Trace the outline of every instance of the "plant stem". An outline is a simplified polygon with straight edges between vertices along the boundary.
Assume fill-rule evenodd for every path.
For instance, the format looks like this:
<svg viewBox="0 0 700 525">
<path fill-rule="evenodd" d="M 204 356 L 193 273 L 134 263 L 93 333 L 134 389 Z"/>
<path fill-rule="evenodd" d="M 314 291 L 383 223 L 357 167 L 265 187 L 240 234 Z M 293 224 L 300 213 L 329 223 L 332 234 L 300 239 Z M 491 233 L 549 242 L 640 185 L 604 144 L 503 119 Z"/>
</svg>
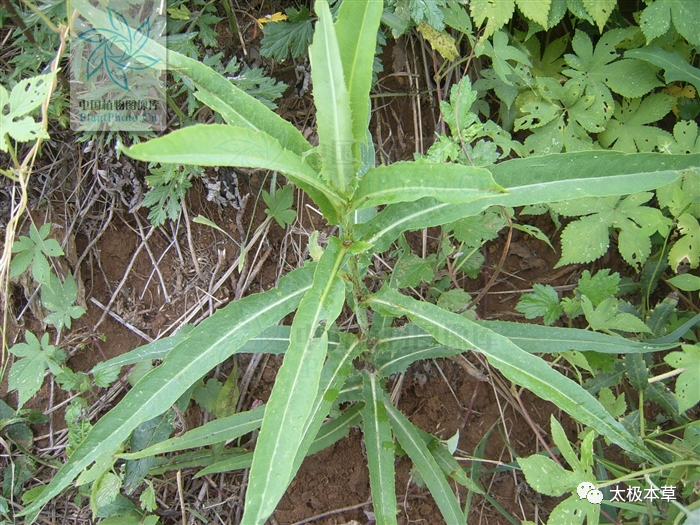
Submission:
<svg viewBox="0 0 700 525">
<path fill-rule="evenodd" d="M 658 472 L 669 470 L 679 467 L 687 466 L 700 467 L 700 461 L 696 460 L 684 460 L 650 468 L 635 472 L 629 474 L 601 484 L 597 484 L 598 489 L 609 486 L 615 485 L 619 483 L 634 479 Z"/>
</svg>

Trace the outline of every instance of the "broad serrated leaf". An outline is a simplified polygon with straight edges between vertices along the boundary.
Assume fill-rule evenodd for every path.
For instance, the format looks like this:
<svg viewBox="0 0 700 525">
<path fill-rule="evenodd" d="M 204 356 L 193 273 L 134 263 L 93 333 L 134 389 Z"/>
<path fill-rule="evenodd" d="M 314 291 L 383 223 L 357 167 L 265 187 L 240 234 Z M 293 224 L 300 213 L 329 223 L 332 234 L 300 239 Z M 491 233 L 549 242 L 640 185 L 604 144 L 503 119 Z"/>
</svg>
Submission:
<svg viewBox="0 0 700 525">
<path fill-rule="evenodd" d="M 604 27 L 611 15 L 617 4 L 617 0 L 583 0 L 584 7 L 591 16 L 598 26 L 599 30 L 602 32 Z"/>
<path fill-rule="evenodd" d="M 51 227 L 51 223 L 43 224 L 38 231 L 33 223 L 30 226 L 29 237 L 22 236 L 14 242 L 12 249 L 13 257 L 11 264 L 10 277 L 14 277 L 24 272 L 32 264 L 32 275 L 35 281 L 42 284 L 48 282 L 50 269 L 47 258 L 51 256 L 56 257 L 64 254 L 58 242 L 54 239 L 48 238 Z"/>
<path fill-rule="evenodd" d="M 619 288 L 620 276 L 617 271 L 610 276 L 610 269 L 607 268 L 597 271 L 592 277 L 589 270 L 585 270 L 582 274 L 578 282 L 577 288 L 580 293 L 588 297 L 593 305 L 597 306 L 605 299 L 616 295 Z"/>
<path fill-rule="evenodd" d="M 528 484 L 538 492 L 550 496 L 561 496 L 566 493 L 571 491 L 582 481 L 579 474 L 565 469 L 556 463 L 551 459 L 542 455 L 534 455 L 524 458 L 519 458 L 517 461 L 524 473 Z"/>
<path fill-rule="evenodd" d="M 290 209 L 293 202 L 293 192 L 291 186 L 287 185 L 282 188 L 278 189 L 273 197 L 267 192 L 263 190 L 262 195 L 264 200 L 268 207 L 264 210 L 267 215 L 275 219 L 281 228 L 285 228 L 293 223 L 296 218 L 296 211 Z"/>
<path fill-rule="evenodd" d="M 517 6 L 524 15 L 531 20 L 537 23 L 545 29 L 549 29 L 549 13 L 552 2 L 552 0 L 516 0 Z"/>
<path fill-rule="evenodd" d="M 521 298 L 515 308 L 517 312 L 523 313 L 527 319 L 532 319 L 543 316 L 545 325 L 550 325 L 561 317 L 563 311 L 559 304 L 558 292 L 550 285 L 544 285 L 536 283 L 533 286 L 534 293 L 524 294 Z"/>
<path fill-rule="evenodd" d="M 556 267 L 562 266 L 566 264 L 591 262 L 605 254 L 609 246 L 609 228 L 619 229 L 618 249 L 626 262 L 632 266 L 638 267 L 650 256 L 651 246 L 650 238 L 656 231 L 665 236 L 670 226 L 670 220 L 664 217 L 659 209 L 642 205 L 653 197 L 652 193 L 644 192 L 631 195 L 624 198 L 610 197 L 602 199 L 583 199 L 577 203 L 569 201 L 553 204 L 552 209 L 564 215 L 577 215 L 576 206 L 580 207 L 579 212 L 588 213 L 595 212 L 567 225 L 562 234 L 562 257 Z"/>
<path fill-rule="evenodd" d="M 697 30 L 700 25 L 700 10 L 695 2 L 688 2 L 673 0 L 656 0 L 645 8 L 640 17 L 639 23 L 648 43 L 654 39 L 667 33 L 672 19 L 676 29 L 690 44 L 700 45 L 700 37 Z"/>
<path fill-rule="evenodd" d="M 673 141 L 663 142 L 659 145 L 659 151 L 664 153 L 679 154 L 683 154 L 700 153 L 700 135 L 698 125 L 695 121 L 685 120 L 676 123 L 673 129 Z"/>
<path fill-rule="evenodd" d="M 438 31 L 425 21 L 423 21 L 418 25 L 417 29 L 430 44 L 431 47 L 439 53 L 445 60 L 452 61 L 459 59 L 459 53 L 457 48 L 455 39 L 446 31 Z"/>
<path fill-rule="evenodd" d="M 313 28 L 308 7 L 303 6 L 298 10 L 293 7 L 286 9 L 287 20 L 266 24 L 263 30 L 263 36 L 260 53 L 264 56 L 279 61 L 283 61 L 288 58 L 297 58 L 306 53 L 308 47 L 311 42 L 313 34 Z"/>
<path fill-rule="evenodd" d="M 476 26 L 482 26 L 487 19 L 488 21 L 484 28 L 482 38 L 488 38 L 512 19 L 515 7 L 515 0 L 474 0 L 469 3 L 472 18 Z"/>
<path fill-rule="evenodd" d="M 675 393 L 679 412 L 683 412 L 691 408 L 700 401 L 700 383 L 698 380 L 700 373 L 700 347 L 688 345 L 682 345 L 683 352 L 673 352 L 665 356 L 664 359 L 671 367 L 678 369 L 686 369 L 676 378 Z"/>
<path fill-rule="evenodd" d="M 49 333 L 43 334 L 41 341 L 30 331 L 25 331 L 25 337 L 26 343 L 17 343 L 8 351 L 20 359 L 13 364 L 8 377 L 8 390 L 17 390 L 19 399 L 17 408 L 20 408 L 39 391 L 43 382 L 46 369 L 50 368 L 54 371 L 60 371 L 66 357 L 63 351 L 49 344 Z"/>
<path fill-rule="evenodd" d="M 434 269 L 435 261 L 423 259 L 414 254 L 406 254 L 398 260 L 392 273 L 392 284 L 398 288 L 413 287 L 417 286 L 422 282 L 431 282 L 434 276 Z"/>
<path fill-rule="evenodd" d="M 616 47 L 626 39 L 630 38 L 634 31 L 631 27 L 626 29 L 612 29 L 603 34 L 594 49 L 590 37 L 578 29 L 572 41 L 572 46 L 575 54 L 565 54 L 565 59 L 570 68 L 563 71 L 565 75 L 580 81 L 582 86 L 590 87 L 592 93 L 599 94 L 602 102 L 606 103 L 605 112 L 611 116 L 613 110 L 610 90 L 623 96 L 633 98 L 645 95 L 654 88 L 662 85 L 656 77 L 656 68 L 649 64 L 633 58 L 618 59 L 620 55 L 616 51 Z M 632 56 L 626 53 L 626 57 Z"/>
<path fill-rule="evenodd" d="M 660 128 L 648 125 L 659 121 L 671 111 L 673 104 L 673 98 L 663 94 L 652 94 L 645 98 L 625 99 L 620 103 L 616 103 L 615 113 L 604 131 L 598 134 L 598 139 L 602 146 L 629 153 L 640 152 L 650 152 L 660 148 L 672 138 L 670 133 Z"/>
<path fill-rule="evenodd" d="M 50 272 L 48 282 L 42 285 L 41 299 L 43 306 L 53 312 L 44 319 L 44 321 L 55 326 L 58 331 L 62 330 L 64 326 L 70 329 L 72 324 L 72 319 L 76 319 L 82 316 L 85 312 L 84 308 L 74 305 L 78 294 L 77 284 L 72 274 L 69 273 L 63 283 L 52 273 Z"/>
</svg>

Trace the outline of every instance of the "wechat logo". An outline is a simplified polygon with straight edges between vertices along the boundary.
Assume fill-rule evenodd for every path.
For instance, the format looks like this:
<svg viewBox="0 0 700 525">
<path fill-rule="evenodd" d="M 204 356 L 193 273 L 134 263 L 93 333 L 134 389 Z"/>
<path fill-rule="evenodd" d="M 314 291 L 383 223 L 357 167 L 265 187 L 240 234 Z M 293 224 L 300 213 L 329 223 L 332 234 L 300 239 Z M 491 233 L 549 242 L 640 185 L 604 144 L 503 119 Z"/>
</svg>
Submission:
<svg viewBox="0 0 700 525">
<path fill-rule="evenodd" d="M 591 503 L 595 504 L 599 504 L 603 501 L 603 496 L 602 492 L 596 489 L 594 484 L 589 482 L 583 482 L 578 485 L 577 490 L 580 499 L 587 499 Z"/>
</svg>

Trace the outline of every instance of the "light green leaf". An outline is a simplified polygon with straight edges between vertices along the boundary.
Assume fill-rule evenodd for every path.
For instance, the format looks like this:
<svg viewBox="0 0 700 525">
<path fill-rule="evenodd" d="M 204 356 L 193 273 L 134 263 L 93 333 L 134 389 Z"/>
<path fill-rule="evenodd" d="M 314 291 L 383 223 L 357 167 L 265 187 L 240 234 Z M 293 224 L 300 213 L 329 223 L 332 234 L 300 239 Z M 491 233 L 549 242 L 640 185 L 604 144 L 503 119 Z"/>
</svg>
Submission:
<svg viewBox="0 0 700 525">
<path fill-rule="evenodd" d="M 673 104 L 673 97 L 659 93 L 650 95 L 646 98 L 624 99 L 621 104 L 616 103 L 616 108 L 612 119 L 603 132 L 598 134 L 598 139 L 602 146 L 629 153 L 639 152 L 652 152 L 663 144 L 672 140 L 670 133 L 657 127 L 648 125 L 659 121 L 671 111 Z"/>
<path fill-rule="evenodd" d="M 312 414 L 313 406 L 317 395 L 328 344 L 328 329 L 340 313 L 345 297 L 344 283 L 337 275 L 346 255 L 346 250 L 337 238 L 332 237 L 315 271 L 312 288 L 306 293 L 296 313 L 290 336 L 290 344 L 276 379 L 265 413 L 253 460 L 242 523 L 251 525 L 263 523 L 271 515 L 295 473 L 295 458 L 301 450 L 302 441 L 307 431 L 306 422 Z"/>
<path fill-rule="evenodd" d="M 583 0 L 583 4 L 586 10 L 594 20 L 598 26 L 599 29 L 602 33 L 604 27 L 617 4 L 617 0 Z"/>
<path fill-rule="evenodd" d="M 264 212 L 269 216 L 275 219 L 281 228 L 285 228 L 293 223 L 296 218 L 296 212 L 290 208 L 293 203 L 293 194 L 292 187 L 288 185 L 278 189 L 273 197 L 267 192 L 263 190 L 262 195 L 264 200 L 268 207 Z"/>
<path fill-rule="evenodd" d="M 420 327 L 429 332 L 439 343 L 466 350 L 473 350 L 483 353 L 492 365 L 497 368 L 511 381 L 527 388 L 536 395 L 555 404 L 581 423 L 591 426 L 597 431 L 626 450 L 653 460 L 652 456 L 640 442 L 608 414 L 599 402 L 578 384 L 554 370 L 542 359 L 526 352 L 509 339 L 456 314 L 449 313 L 433 305 L 416 301 L 385 287 L 367 300 L 369 304 L 381 312 L 386 311 L 394 315 L 406 315 Z"/>
<path fill-rule="evenodd" d="M 697 30 L 700 25 L 700 11 L 694 2 L 690 2 L 671 0 L 656 0 L 645 8 L 640 17 L 639 23 L 648 43 L 658 37 L 667 34 L 670 28 L 671 17 L 677 30 L 690 44 L 700 45 L 700 37 Z"/>
<path fill-rule="evenodd" d="M 570 492 L 582 481 L 580 475 L 574 472 L 566 470 L 551 459 L 542 455 L 533 455 L 525 458 L 518 458 L 518 463 L 522 469 L 530 486 L 538 492 L 545 495 L 558 497 Z"/>
<path fill-rule="evenodd" d="M 353 153 L 353 145 L 354 141 L 350 100 L 337 38 L 327 0 L 315 0 L 315 10 L 319 19 L 316 25 L 313 43 L 309 49 L 309 58 L 311 63 L 319 140 L 319 149 L 322 161 L 321 175 L 339 194 L 344 195 L 356 175 L 356 165 L 360 163 Z"/>
<path fill-rule="evenodd" d="M 82 316 L 85 312 L 84 308 L 74 305 L 78 295 L 77 284 L 72 274 L 67 275 L 64 283 L 61 283 L 59 279 L 53 273 L 49 273 L 48 282 L 42 285 L 41 299 L 43 306 L 52 312 L 44 320 L 46 323 L 53 324 L 59 332 L 64 326 L 70 329 L 72 324 L 72 319 L 76 319 Z"/>
<path fill-rule="evenodd" d="M 678 408 L 679 412 L 683 412 L 695 406 L 700 400 L 700 383 L 698 380 L 700 373 L 700 346 L 682 345 L 683 352 L 673 352 L 665 356 L 664 359 L 669 365 L 676 369 L 686 369 L 676 379 L 675 394 L 678 404 Z"/>
<path fill-rule="evenodd" d="M 565 59 L 570 68 L 563 71 L 565 75 L 580 81 L 582 86 L 587 86 L 587 92 L 600 94 L 600 103 L 605 103 L 605 110 L 607 114 L 611 114 L 613 109 L 609 89 L 623 96 L 633 98 L 645 95 L 654 88 L 662 85 L 656 77 L 656 68 L 637 60 L 628 52 L 623 60 L 617 60 L 619 56 L 615 49 L 624 40 L 633 36 L 634 28 L 612 29 L 603 34 L 594 49 L 590 37 L 578 29 L 572 41 L 572 46 L 575 54 L 565 54 Z"/>
<path fill-rule="evenodd" d="M 640 319 L 632 314 L 619 311 L 618 300 L 615 298 L 604 299 L 599 306 L 594 308 L 591 302 L 586 296 L 582 296 L 581 301 L 581 305 L 587 320 L 592 330 L 598 331 L 619 330 L 617 331 L 640 333 L 651 333 L 650 328 Z"/>
<path fill-rule="evenodd" d="M 574 263 L 585 263 L 590 262 L 604 255 L 609 247 L 609 228 L 619 229 L 618 249 L 624 260 L 632 266 L 637 267 L 646 261 L 652 251 L 650 238 L 657 230 L 663 237 L 668 232 L 671 224 L 670 219 L 664 217 L 659 209 L 642 205 L 654 196 L 649 192 L 642 192 L 620 199 L 613 197 L 602 199 L 583 199 L 578 203 L 566 201 L 552 205 L 552 209 L 565 216 L 578 214 L 576 206 L 582 207 L 583 213 L 593 213 L 567 225 L 562 234 L 562 257 L 556 267 Z"/>
<path fill-rule="evenodd" d="M 282 172 L 293 183 L 308 193 L 328 216 L 330 220 L 337 219 L 341 205 L 340 200 L 320 179 L 318 174 L 296 154 L 283 148 L 277 140 L 263 132 L 256 132 L 244 128 L 218 124 L 204 125 L 199 124 L 181 129 L 159 138 L 123 149 L 124 153 L 138 160 L 177 164 L 189 164 L 203 166 L 234 166 L 269 169 Z"/>
<path fill-rule="evenodd" d="M 676 180 L 683 170 L 700 168 L 700 155 L 675 155 L 647 154 L 627 155 L 619 152 L 605 151 L 589 151 L 577 153 L 558 154 L 505 161 L 489 168 L 497 184 L 506 189 L 509 193 L 487 198 L 467 205 L 454 205 L 427 198 L 413 202 L 390 205 L 372 219 L 358 227 L 358 237 L 374 245 L 376 251 L 385 251 L 402 232 L 441 225 L 469 216 L 478 214 L 492 205 L 520 206 L 561 201 L 578 197 L 594 196 L 599 197 L 619 195 L 656 188 Z"/>
<path fill-rule="evenodd" d="M 126 454 L 120 454 L 119 458 L 131 460 L 172 452 L 215 444 L 238 438 L 260 427 L 264 413 L 265 405 L 261 405 L 253 409 L 211 421 L 201 426 L 187 432 L 181 436 L 166 440 L 139 451 Z"/>
<path fill-rule="evenodd" d="M 359 144 L 367 141 L 366 129 L 369 123 L 369 114 L 370 108 L 369 93 L 372 80 L 372 70 L 376 47 L 377 32 L 383 9 L 383 2 L 379 0 L 367 0 L 360 3 L 346 2 L 341 3 L 335 25 L 341 61 L 347 88 L 352 118 L 352 134 L 356 145 L 355 158 L 360 158 Z"/>
<path fill-rule="evenodd" d="M 517 5 L 520 10 L 526 17 L 542 26 L 545 30 L 549 28 L 549 13 L 552 2 L 552 0 L 516 0 Z"/>
<path fill-rule="evenodd" d="M 50 368 L 54 371 L 60 371 L 66 357 L 64 352 L 49 344 L 49 333 L 43 334 L 41 343 L 33 333 L 27 330 L 25 334 L 26 343 L 17 343 L 8 351 L 20 359 L 13 364 L 8 377 L 8 387 L 10 391 L 14 390 L 18 391 L 18 409 L 37 393 L 43 384 L 46 369 Z"/>
<path fill-rule="evenodd" d="M 97 422 L 88 436 L 53 478 L 39 498 L 21 512 L 25 515 L 33 513 L 70 484 L 80 472 L 103 454 L 113 454 L 119 446 L 139 424 L 164 412 L 194 383 L 210 370 L 236 352 L 246 340 L 261 333 L 264 329 L 276 323 L 298 306 L 302 296 L 311 288 L 311 272 L 307 267 L 292 272 L 281 279 L 278 287 L 268 292 L 249 296 L 222 308 L 187 334 L 171 351 L 163 363 L 151 371 L 129 391 L 119 404 Z"/>
<path fill-rule="evenodd" d="M 592 277 L 589 270 L 585 270 L 580 277 L 578 284 L 577 289 L 582 295 L 586 295 L 591 301 L 594 306 L 598 306 L 604 299 L 614 296 L 618 293 L 620 278 L 618 271 L 610 275 L 610 269 L 606 268 L 598 271 Z"/>
<path fill-rule="evenodd" d="M 385 394 L 384 401 L 387 414 L 390 420 L 393 431 L 401 446 L 411 459 L 434 499 L 446 523 L 453 524 L 465 523 L 465 519 L 458 502 L 440 467 L 426 446 L 418 430 L 392 403 Z"/>
<path fill-rule="evenodd" d="M 625 53 L 625 57 L 643 60 L 652 64 L 664 70 L 664 75 L 666 84 L 677 81 L 682 81 L 690 83 L 700 92 L 700 69 L 694 67 L 677 51 L 669 52 L 657 46 L 649 46 L 642 49 L 636 49 L 630 50 Z"/>
<path fill-rule="evenodd" d="M 598 352 L 604 354 L 618 354 L 635 353 L 639 354 L 670 349 L 675 347 L 673 342 L 668 344 L 655 344 L 635 341 L 623 338 L 590 331 L 569 328 L 547 327 L 533 324 L 496 321 L 474 321 L 478 324 L 508 338 L 519 347 L 530 353 L 561 353 L 573 350 Z"/>
<path fill-rule="evenodd" d="M 561 317 L 563 311 L 559 304 L 559 299 L 558 294 L 551 285 L 544 285 L 536 283 L 533 286 L 534 293 L 524 294 L 516 306 L 516 311 L 523 313 L 527 319 L 532 319 L 543 316 L 545 325 L 550 325 Z"/>
<path fill-rule="evenodd" d="M 397 202 L 413 201 L 425 197 L 432 197 L 440 201 L 456 204 L 469 202 L 498 195 L 503 189 L 494 183 L 489 170 L 454 164 L 419 162 L 398 162 L 393 164 L 370 169 L 363 177 L 353 198 L 353 208 L 357 209 Z"/>
<path fill-rule="evenodd" d="M 700 290 L 700 277 L 687 273 L 683 274 L 677 275 L 672 278 L 668 279 L 668 283 L 674 286 L 683 291 L 695 291 Z"/>
<path fill-rule="evenodd" d="M 50 137 L 40 124 L 27 115 L 39 107 L 48 97 L 52 90 L 56 73 L 52 72 L 45 75 L 39 75 L 22 80 L 15 86 L 9 95 L 4 87 L 0 85 L 0 151 L 8 152 L 10 145 L 6 140 L 6 134 L 18 142 L 25 142 L 42 138 L 46 139 Z"/>
<path fill-rule="evenodd" d="M 482 38 L 485 39 L 491 36 L 499 29 L 509 22 L 513 15 L 515 7 L 515 0 L 472 0 L 469 4 L 472 17 L 476 26 L 481 26 L 488 18 L 488 22 L 484 28 Z"/>
<path fill-rule="evenodd" d="M 388 525 L 397 523 L 397 505 L 395 484 L 394 453 L 394 446 L 391 427 L 384 402 L 385 395 L 378 377 L 365 371 L 363 375 L 364 385 L 363 390 L 365 406 L 362 412 L 364 441 L 370 477 L 370 482 L 375 519 L 378 525 Z"/>
<path fill-rule="evenodd" d="M 700 265 L 700 225 L 695 217 L 688 213 L 685 213 L 678 218 L 677 226 L 681 236 L 674 244 L 669 251 L 669 264 L 674 271 L 677 271 L 679 265 L 683 262 L 687 262 L 693 270 Z"/>
</svg>

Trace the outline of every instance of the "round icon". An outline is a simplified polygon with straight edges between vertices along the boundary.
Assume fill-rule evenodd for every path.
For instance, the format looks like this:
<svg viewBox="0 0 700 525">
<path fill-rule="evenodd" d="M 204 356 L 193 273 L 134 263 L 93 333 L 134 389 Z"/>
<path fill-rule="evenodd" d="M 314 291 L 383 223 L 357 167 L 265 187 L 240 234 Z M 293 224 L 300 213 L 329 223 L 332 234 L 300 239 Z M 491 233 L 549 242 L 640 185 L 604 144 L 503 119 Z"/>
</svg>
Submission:
<svg viewBox="0 0 700 525">
<path fill-rule="evenodd" d="M 586 498 L 590 491 L 595 490 L 595 486 L 593 483 L 589 482 L 583 482 L 578 485 L 577 490 L 578 496 L 579 494 L 580 499 L 582 499 Z"/>
<path fill-rule="evenodd" d="M 598 490 L 594 489 L 592 490 L 591 490 L 587 493 L 586 498 L 590 503 L 595 504 L 599 504 L 602 502 L 603 498 L 603 493 Z"/>
</svg>

